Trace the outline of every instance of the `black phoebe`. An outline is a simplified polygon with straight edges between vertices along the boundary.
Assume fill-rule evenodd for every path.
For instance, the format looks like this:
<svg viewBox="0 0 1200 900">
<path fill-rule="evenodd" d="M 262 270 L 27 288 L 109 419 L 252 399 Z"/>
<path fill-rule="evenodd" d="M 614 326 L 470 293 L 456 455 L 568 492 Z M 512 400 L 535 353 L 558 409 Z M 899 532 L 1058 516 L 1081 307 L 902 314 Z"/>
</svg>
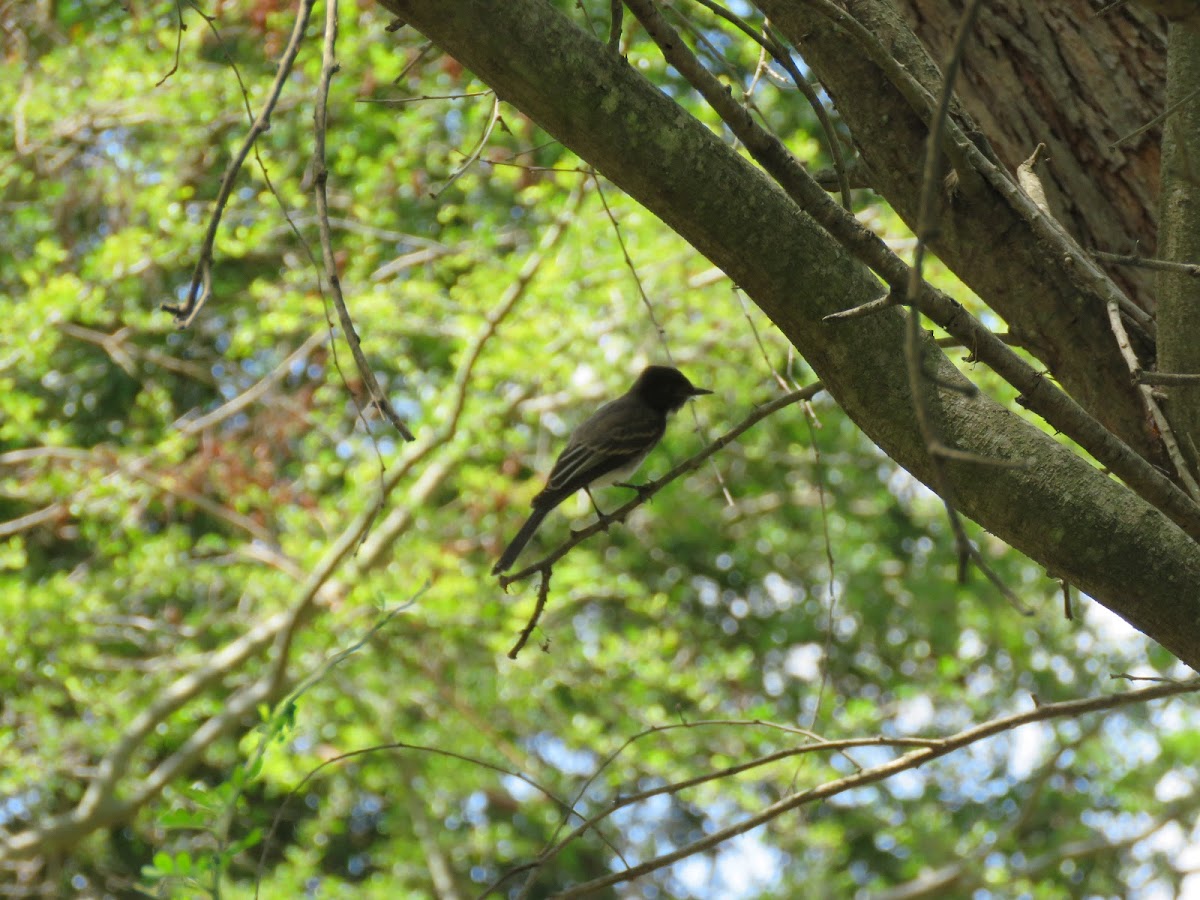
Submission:
<svg viewBox="0 0 1200 900">
<path fill-rule="evenodd" d="M 668 416 L 682 406 L 690 397 L 713 393 L 709 390 L 694 387 L 680 371 L 672 367 L 650 366 L 643 370 L 630 390 L 620 397 L 605 404 L 572 432 L 565 448 L 556 461 L 543 490 L 533 498 L 531 515 L 505 550 L 491 572 L 497 575 L 510 568 L 543 520 L 556 506 L 579 490 L 608 485 L 628 479 L 663 436 Z"/>
</svg>

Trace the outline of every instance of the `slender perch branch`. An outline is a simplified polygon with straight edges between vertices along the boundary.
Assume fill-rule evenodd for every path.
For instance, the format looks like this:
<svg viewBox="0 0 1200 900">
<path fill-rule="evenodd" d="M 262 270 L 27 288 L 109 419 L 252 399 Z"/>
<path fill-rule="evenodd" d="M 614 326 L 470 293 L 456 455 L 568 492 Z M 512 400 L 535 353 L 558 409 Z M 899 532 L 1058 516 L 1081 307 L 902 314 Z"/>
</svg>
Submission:
<svg viewBox="0 0 1200 900">
<path fill-rule="evenodd" d="M 511 575 L 498 578 L 502 588 L 540 572 L 542 576 L 536 606 L 527 624 L 522 630 L 518 639 L 507 655 L 514 660 L 528 640 L 536 626 L 546 602 L 553 565 L 579 544 L 601 531 L 606 531 L 613 522 L 623 522 L 634 509 L 646 502 L 668 484 L 695 469 L 755 424 L 779 410 L 798 402 L 809 400 L 825 388 L 819 381 L 778 398 L 758 408 L 740 423 L 696 454 L 657 480 L 637 488 L 637 495 L 612 513 L 599 519 L 591 525 L 573 534 L 568 540 L 542 559 Z"/>
</svg>

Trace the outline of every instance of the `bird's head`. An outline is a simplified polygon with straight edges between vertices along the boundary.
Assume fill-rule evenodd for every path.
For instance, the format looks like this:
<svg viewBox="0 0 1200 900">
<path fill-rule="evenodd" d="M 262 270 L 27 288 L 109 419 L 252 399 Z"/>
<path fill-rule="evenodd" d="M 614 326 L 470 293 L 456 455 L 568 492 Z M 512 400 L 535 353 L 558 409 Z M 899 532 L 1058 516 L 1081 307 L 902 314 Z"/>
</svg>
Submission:
<svg viewBox="0 0 1200 900">
<path fill-rule="evenodd" d="M 690 397 L 713 393 L 709 390 L 695 387 L 677 368 L 666 366 L 649 366 L 642 371 L 631 390 L 636 393 L 652 408 L 668 413 L 679 409 Z"/>
</svg>

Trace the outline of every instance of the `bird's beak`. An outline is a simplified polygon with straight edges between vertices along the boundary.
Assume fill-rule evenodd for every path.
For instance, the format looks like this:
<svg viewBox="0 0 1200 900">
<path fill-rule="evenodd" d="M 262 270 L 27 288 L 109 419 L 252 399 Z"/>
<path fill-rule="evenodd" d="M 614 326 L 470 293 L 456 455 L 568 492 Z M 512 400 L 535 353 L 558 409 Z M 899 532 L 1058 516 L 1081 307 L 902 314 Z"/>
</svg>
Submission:
<svg viewBox="0 0 1200 900">
<path fill-rule="evenodd" d="M 713 393 L 713 391 L 708 389 L 698 388 L 693 386 L 691 390 L 691 396 L 705 395 Z"/>
</svg>

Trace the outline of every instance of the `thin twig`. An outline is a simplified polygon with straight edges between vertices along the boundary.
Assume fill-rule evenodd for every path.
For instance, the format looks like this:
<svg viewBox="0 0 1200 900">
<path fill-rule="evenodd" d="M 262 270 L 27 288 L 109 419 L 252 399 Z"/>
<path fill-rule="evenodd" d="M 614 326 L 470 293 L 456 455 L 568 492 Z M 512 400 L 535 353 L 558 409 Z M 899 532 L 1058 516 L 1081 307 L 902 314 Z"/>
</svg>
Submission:
<svg viewBox="0 0 1200 900">
<path fill-rule="evenodd" d="M 968 362 L 977 362 L 979 358 L 976 349 L 967 347 L 959 337 L 950 336 L 935 339 L 934 343 L 941 348 L 945 349 L 962 348 L 970 350 L 969 356 L 963 359 Z M 1009 346 L 1023 346 L 1021 338 L 1008 332 L 993 334 L 996 339 Z"/>
<path fill-rule="evenodd" d="M 1167 453 L 1175 468 L 1178 478 L 1193 500 L 1200 500 L 1200 489 L 1185 460 L 1170 424 L 1155 396 L 1149 382 L 1144 380 L 1141 364 L 1133 350 L 1119 310 L 1116 304 L 1110 301 L 1107 307 L 1110 324 L 1120 352 L 1128 367 L 1144 407 L 1154 422 Z"/>
<path fill-rule="evenodd" d="M 223 213 L 231 195 L 238 173 L 259 137 L 269 129 L 271 116 L 279 100 L 299 50 L 315 0 L 300 0 L 292 34 L 278 65 L 275 78 L 259 113 L 242 143 L 230 161 L 223 175 L 206 232 L 202 242 L 184 304 L 162 304 L 162 310 L 174 314 L 177 327 L 188 327 L 210 295 L 214 243 Z"/>
<path fill-rule="evenodd" d="M 594 183 L 596 191 L 619 247 L 626 267 L 629 271 L 636 287 L 641 301 L 653 326 L 669 362 L 674 363 L 674 359 L 667 341 L 666 331 L 656 314 L 637 268 L 630 254 L 619 223 L 607 199 L 598 174 L 593 170 L 589 170 Z"/>
<path fill-rule="evenodd" d="M 821 320 L 826 323 L 844 321 L 864 317 L 895 307 L 901 302 L 894 291 L 889 291 L 887 294 L 854 307 L 824 316 Z"/>
<path fill-rule="evenodd" d="M 540 579 L 535 607 L 526 626 L 521 631 L 516 642 L 508 652 L 508 657 L 515 660 L 526 644 L 529 638 L 536 627 L 547 601 L 552 571 L 549 566 L 542 570 Z"/>
<path fill-rule="evenodd" d="M 760 45 L 756 65 L 748 86 L 744 91 L 747 102 L 751 102 L 758 85 L 764 76 L 773 81 L 773 74 L 770 65 L 771 56 L 765 47 Z"/>
<path fill-rule="evenodd" d="M 796 65 L 778 34 L 768 24 L 761 34 L 739 16 L 713 0 L 695 0 L 710 11 L 734 25 L 753 40 L 779 64 L 783 67 L 815 113 L 826 140 L 842 197 L 842 206 L 849 211 L 852 202 L 846 164 L 836 132 L 827 112 L 815 91 Z"/>
<path fill-rule="evenodd" d="M 764 362 L 780 389 L 786 392 L 791 389 L 787 381 L 775 368 L 771 362 L 767 349 L 764 344 L 758 328 L 751 314 L 742 292 L 734 285 L 731 289 L 738 300 L 741 311 L 750 329 L 758 350 Z"/>
<path fill-rule="evenodd" d="M 656 314 L 636 266 L 630 254 L 618 221 L 607 200 L 598 175 L 594 170 L 590 170 L 596 190 L 621 251 L 626 266 L 630 272 L 651 323 L 654 327 L 668 361 L 675 366 L 675 361 L 667 339 L 666 331 Z M 727 505 L 732 506 L 734 502 L 723 475 L 714 460 L 712 464 L 712 471 L 725 499 Z M 698 414 L 694 405 L 688 404 L 696 432 L 701 433 L 701 425 Z"/>
<path fill-rule="evenodd" d="M 426 41 L 418 50 L 411 61 L 407 62 L 399 74 L 393 81 L 393 85 L 398 85 L 409 73 L 414 68 L 422 62 L 422 60 L 436 47 L 432 41 Z"/>
<path fill-rule="evenodd" d="M 311 335 L 300 346 L 277 365 L 272 371 L 249 388 L 211 412 L 193 419 L 181 418 L 173 424 L 182 434 L 191 435 L 209 429 L 230 418 L 264 397 L 286 377 L 291 373 L 296 365 L 307 358 L 312 351 L 323 342 L 326 336 L 323 329 Z"/>
<path fill-rule="evenodd" d="M 456 94 L 440 95 L 423 95 L 414 97 L 398 98 L 360 98 L 355 101 L 361 103 L 388 105 L 402 105 L 432 100 L 457 100 L 492 95 L 492 90 L 476 91 Z"/>
<path fill-rule="evenodd" d="M 1092 256 L 1099 261 L 1163 271 L 1177 272 L 1195 277 L 1200 277 L 1200 265 L 1197 264 L 1143 257 L 1136 254 L 1118 254 L 1099 251 L 1092 251 Z"/>
<path fill-rule="evenodd" d="M 443 185 L 430 195 L 436 199 L 443 193 L 470 169 L 479 158 L 484 150 L 497 123 L 500 119 L 500 99 L 491 91 L 487 91 L 493 95 L 493 106 L 486 125 L 477 144 L 466 157 L 461 165 L 451 175 Z"/>
<path fill-rule="evenodd" d="M 1140 385 L 1170 385 L 1183 386 L 1200 384 L 1200 374 L 1152 372 L 1141 371 L 1136 377 L 1136 382 Z"/>
<path fill-rule="evenodd" d="M 182 0 L 176 0 L 177 23 L 176 42 L 172 67 L 169 70 L 155 85 L 156 88 L 160 87 L 178 71 L 180 58 L 183 33 L 187 28 L 183 20 L 183 15 Z"/>
<path fill-rule="evenodd" d="M 1163 112 L 1154 117 L 1143 125 L 1109 145 L 1110 151 L 1150 130 L 1163 122 L 1183 106 L 1200 94 L 1200 88 L 1197 88 L 1166 108 Z"/>
<path fill-rule="evenodd" d="M 207 385 L 216 386 L 217 382 L 209 367 L 195 361 L 177 358 L 159 350 L 155 346 L 139 347 L 130 340 L 135 335 L 131 326 L 123 326 L 111 334 L 86 327 L 73 322 L 63 321 L 55 324 L 64 334 L 99 347 L 120 367 L 132 376 L 137 377 L 133 367 L 134 360 L 138 357 L 163 368 Z"/>
<path fill-rule="evenodd" d="M 836 570 L 829 525 L 829 516 L 827 505 L 825 470 L 817 438 L 817 432 L 820 427 L 811 404 L 806 402 L 803 406 L 810 439 L 814 454 L 814 483 L 818 494 L 823 543 L 827 567 L 827 595 L 828 599 L 821 670 L 821 679 L 813 707 L 809 727 L 814 728 L 817 724 L 826 689 L 830 680 L 832 650 L 835 633 L 835 620 L 837 600 L 836 583 Z"/>
<path fill-rule="evenodd" d="M 327 186 L 329 174 L 326 162 L 326 143 L 328 98 L 332 77 L 339 69 L 335 54 L 338 26 L 337 0 L 326 0 L 326 22 L 321 74 L 318 86 L 314 114 L 314 146 L 313 157 L 315 205 L 325 274 L 345 339 L 349 346 L 357 368 L 373 404 L 406 441 L 412 441 L 416 438 L 396 411 L 380 385 L 362 349 L 360 340 L 346 305 L 342 291 L 333 246 L 328 207 Z"/>
</svg>

